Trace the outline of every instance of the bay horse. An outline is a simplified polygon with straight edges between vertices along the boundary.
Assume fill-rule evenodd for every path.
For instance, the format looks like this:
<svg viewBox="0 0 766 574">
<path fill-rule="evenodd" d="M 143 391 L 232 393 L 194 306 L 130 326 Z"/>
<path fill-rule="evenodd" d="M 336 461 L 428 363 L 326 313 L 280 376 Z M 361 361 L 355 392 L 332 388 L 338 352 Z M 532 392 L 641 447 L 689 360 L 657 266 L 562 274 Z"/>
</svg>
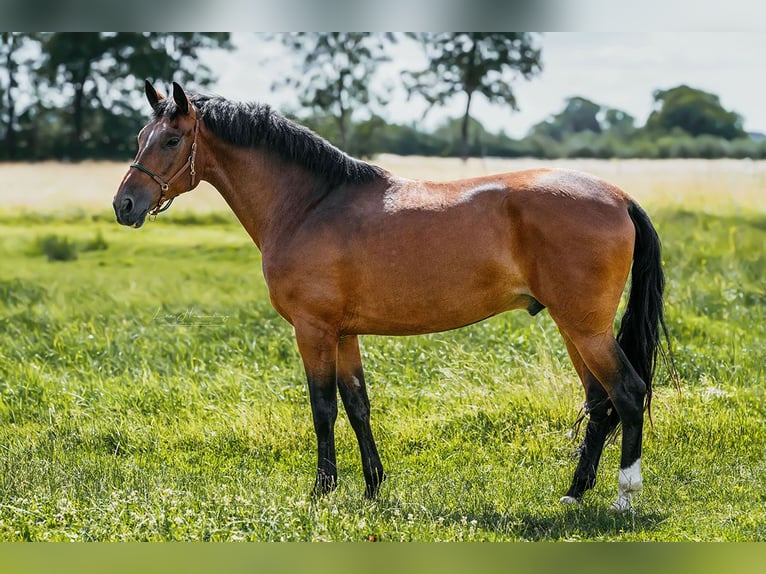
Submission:
<svg viewBox="0 0 766 574">
<path fill-rule="evenodd" d="M 118 223 L 136 228 L 204 179 L 219 191 L 262 253 L 262 270 L 274 308 L 292 325 L 306 372 L 318 455 L 314 494 L 324 495 L 337 486 L 334 428 L 338 391 L 360 447 L 367 497 L 375 497 L 386 475 L 370 428 L 370 408 L 358 342 L 358 335 L 415 335 L 459 328 L 512 309 L 526 309 L 532 316 L 546 308 L 558 327 L 585 392 L 586 427 L 573 480 L 561 503 L 577 503 L 594 484 L 606 437 L 621 424 L 622 434 L 617 497 L 611 508 L 619 513 L 630 509 L 632 496 L 642 488 L 641 459 L 644 410 L 649 407 L 661 335 L 667 336 L 663 316 L 664 279 L 658 235 L 644 210 L 622 190 L 593 176 L 565 169 L 535 169 L 443 183 L 400 178 L 381 168 L 353 158 L 263 104 L 232 102 L 221 97 L 187 93 L 174 82 L 172 98 L 165 98 L 147 80 L 144 91 L 153 110 L 152 120 L 138 134 L 138 152 L 112 201 Z M 612 325 L 631 270 L 632 278 L 626 309 L 616 336 Z"/>
</svg>

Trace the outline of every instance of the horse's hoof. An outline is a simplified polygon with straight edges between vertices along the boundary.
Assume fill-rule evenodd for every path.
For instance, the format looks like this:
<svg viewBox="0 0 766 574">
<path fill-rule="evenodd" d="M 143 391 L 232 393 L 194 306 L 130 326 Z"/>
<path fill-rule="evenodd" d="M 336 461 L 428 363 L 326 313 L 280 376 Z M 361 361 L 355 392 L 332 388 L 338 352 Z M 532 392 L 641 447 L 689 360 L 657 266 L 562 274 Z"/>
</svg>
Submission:
<svg viewBox="0 0 766 574">
<path fill-rule="evenodd" d="M 564 496 L 560 498 L 559 503 L 565 505 L 577 505 L 581 502 L 578 499 L 571 496 Z"/>
<path fill-rule="evenodd" d="M 633 510 L 631 502 L 631 498 L 630 494 L 623 494 L 621 493 L 609 508 L 610 512 L 617 514 L 622 514 Z"/>
<path fill-rule="evenodd" d="M 369 500 L 373 500 L 377 498 L 381 487 L 383 483 L 387 478 L 387 476 L 381 468 L 376 470 L 371 474 L 365 477 L 366 483 L 365 494 L 365 498 Z"/>
<path fill-rule="evenodd" d="M 312 492 L 313 497 L 318 498 L 324 497 L 334 491 L 337 486 L 337 479 L 335 476 L 327 475 L 323 473 L 318 473 Z"/>
</svg>

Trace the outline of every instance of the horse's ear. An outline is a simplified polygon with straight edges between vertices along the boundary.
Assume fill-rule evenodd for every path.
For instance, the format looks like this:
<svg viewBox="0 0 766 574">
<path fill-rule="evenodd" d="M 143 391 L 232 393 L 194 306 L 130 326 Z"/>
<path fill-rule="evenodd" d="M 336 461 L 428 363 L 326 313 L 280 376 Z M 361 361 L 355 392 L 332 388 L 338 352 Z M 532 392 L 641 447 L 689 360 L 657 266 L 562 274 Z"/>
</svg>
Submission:
<svg viewBox="0 0 766 574">
<path fill-rule="evenodd" d="M 157 105 L 159 101 L 164 99 L 166 97 L 157 91 L 148 79 L 145 82 L 145 91 L 147 99 L 153 109 L 156 109 Z"/>
<path fill-rule="evenodd" d="M 190 102 L 187 96 L 181 86 L 177 83 L 173 81 L 173 94 L 174 100 L 178 108 L 180 113 L 184 115 L 188 115 L 190 108 Z"/>
</svg>

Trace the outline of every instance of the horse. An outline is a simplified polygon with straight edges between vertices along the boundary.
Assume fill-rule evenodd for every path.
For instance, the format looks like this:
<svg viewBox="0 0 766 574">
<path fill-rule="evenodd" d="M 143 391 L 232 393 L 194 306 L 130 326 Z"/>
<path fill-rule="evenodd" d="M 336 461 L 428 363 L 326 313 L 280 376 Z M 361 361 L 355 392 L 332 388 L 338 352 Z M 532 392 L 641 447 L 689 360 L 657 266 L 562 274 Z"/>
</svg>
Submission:
<svg viewBox="0 0 766 574">
<path fill-rule="evenodd" d="M 641 459 L 644 412 L 649 410 L 658 355 L 667 336 L 663 312 L 664 276 L 658 235 L 645 210 L 622 190 L 594 176 L 572 170 L 532 169 L 476 178 L 442 182 L 406 179 L 342 152 L 322 138 L 263 104 L 234 102 L 218 96 L 186 92 L 174 81 L 172 98 L 167 98 L 146 81 L 145 91 L 153 116 L 138 134 L 138 152 L 113 198 L 117 222 L 139 229 L 148 217 L 167 209 L 174 198 L 207 180 L 223 197 L 262 253 L 262 270 L 273 307 L 293 328 L 306 375 L 317 446 L 317 463 L 313 494 L 322 497 L 337 486 L 334 426 L 340 397 L 358 441 L 365 483 L 365 497 L 375 498 L 386 476 L 370 425 L 370 406 L 359 347 L 359 335 L 416 335 L 459 328 L 516 308 L 534 315 L 546 308 L 558 328 L 585 393 L 583 416 L 587 421 L 571 485 L 559 502 L 574 505 L 593 487 L 606 438 L 621 426 L 622 434 L 616 498 L 610 509 L 620 513 L 631 509 L 633 496 L 642 489 Z M 614 333 L 615 317 L 630 274 L 632 282 L 618 332 Z"/>
</svg>

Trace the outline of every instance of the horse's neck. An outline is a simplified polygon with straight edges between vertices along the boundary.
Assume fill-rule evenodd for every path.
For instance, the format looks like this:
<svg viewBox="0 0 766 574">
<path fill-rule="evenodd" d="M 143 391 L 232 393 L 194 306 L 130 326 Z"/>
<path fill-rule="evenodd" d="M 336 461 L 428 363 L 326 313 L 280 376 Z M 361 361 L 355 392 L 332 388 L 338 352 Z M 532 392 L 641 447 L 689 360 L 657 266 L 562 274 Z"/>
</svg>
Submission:
<svg viewBox="0 0 766 574">
<path fill-rule="evenodd" d="M 280 160 L 272 153 L 258 149 L 238 147 L 219 142 L 209 149 L 210 154 L 204 169 L 203 178 L 213 185 L 226 201 L 261 251 L 302 212 L 301 205 L 308 206 L 308 201 L 302 196 L 311 189 L 312 182 L 305 170 Z"/>
</svg>

